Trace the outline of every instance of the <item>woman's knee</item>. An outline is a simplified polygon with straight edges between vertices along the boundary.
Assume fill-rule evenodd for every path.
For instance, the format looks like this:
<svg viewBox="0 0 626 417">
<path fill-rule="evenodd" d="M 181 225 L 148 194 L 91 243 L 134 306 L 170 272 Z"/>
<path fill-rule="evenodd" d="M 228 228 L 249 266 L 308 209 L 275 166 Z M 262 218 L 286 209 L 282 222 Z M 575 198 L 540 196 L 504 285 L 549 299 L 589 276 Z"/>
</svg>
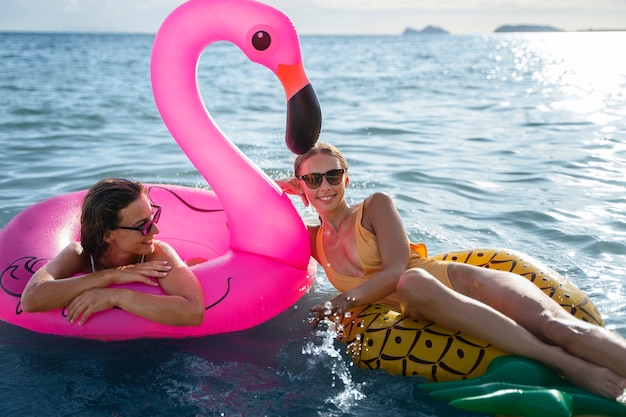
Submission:
<svg viewBox="0 0 626 417">
<path fill-rule="evenodd" d="M 412 268 L 404 272 L 398 281 L 396 288 L 399 301 L 405 310 L 418 310 L 422 307 L 427 307 L 431 302 L 435 301 L 436 297 L 433 285 L 437 285 L 437 280 L 430 274 L 424 270 L 419 268 Z"/>
</svg>

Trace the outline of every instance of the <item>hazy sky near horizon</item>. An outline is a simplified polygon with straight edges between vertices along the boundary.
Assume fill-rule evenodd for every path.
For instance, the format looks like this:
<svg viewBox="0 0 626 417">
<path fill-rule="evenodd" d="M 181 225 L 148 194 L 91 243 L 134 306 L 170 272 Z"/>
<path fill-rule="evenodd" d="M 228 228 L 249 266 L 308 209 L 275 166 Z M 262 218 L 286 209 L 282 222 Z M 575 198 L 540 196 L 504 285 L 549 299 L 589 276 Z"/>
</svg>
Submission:
<svg viewBox="0 0 626 417">
<path fill-rule="evenodd" d="M 428 25 L 438 26 L 452 33 L 492 32 L 498 27 L 505 24 L 528 24 L 549 25 L 563 30 L 626 29 L 626 0 L 486 0 L 264 0 L 269 4 L 285 12 L 293 21 L 300 34 L 400 34 L 407 28 L 422 29 Z M 155 33 L 163 19 L 183 0 L 0 0 L 0 31 L 54 31 Z"/>
</svg>

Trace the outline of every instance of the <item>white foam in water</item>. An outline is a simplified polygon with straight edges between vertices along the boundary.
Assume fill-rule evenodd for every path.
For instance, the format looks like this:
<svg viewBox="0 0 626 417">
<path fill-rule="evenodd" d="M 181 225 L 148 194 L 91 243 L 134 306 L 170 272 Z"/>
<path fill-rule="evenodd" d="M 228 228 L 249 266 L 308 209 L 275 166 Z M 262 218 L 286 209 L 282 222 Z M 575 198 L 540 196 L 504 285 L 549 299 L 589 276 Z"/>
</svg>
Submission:
<svg viewBox="0 0 626 417">
<path fill-rule="evenodd" d="M 323 321 L 328 325 L 327 330 L 317 330 L 316 335 L 321 342 L 318 346 L 312 341 L 307 342 L 303 347 L 302 351 L 303 355 L 311 355 L 307 362 L 310 366 L 314 367 L 321 362 L 330 362 L 331 365 L 332 387 L 337 388 L 342 385 L 344 389 L 329 397 L 326 401 L 333 404 L 343 412 L 348 412 L 350 408 L 358 401 L 367 397 L 361 390 L 362 384 L 353 381 L 349 368 L 353 364 L 350 360 L 341 355 L 341 350 L 333 346 L 337 336 L 343 331 L 341 324 L 328 320 Z"/>
</svg>

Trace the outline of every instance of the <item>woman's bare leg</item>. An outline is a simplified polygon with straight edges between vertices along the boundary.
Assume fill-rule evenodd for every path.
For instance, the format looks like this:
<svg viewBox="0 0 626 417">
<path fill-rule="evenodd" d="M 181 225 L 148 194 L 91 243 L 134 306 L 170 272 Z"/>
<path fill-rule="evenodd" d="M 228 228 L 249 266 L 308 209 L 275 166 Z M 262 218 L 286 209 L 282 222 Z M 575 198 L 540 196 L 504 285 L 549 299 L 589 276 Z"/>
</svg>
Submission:
<svg viewBox="0 0 626 417">
<path fill-rule="evenodd" d="M 398 283 L 397 290 L 404 314 L 419 319 L 427 319 L 449 328 L 458 330 L 493 344 L 511 353 L 539 361 L 576 384 L 594 393 L 610 398 L 615 398 L 621 394 L 626 386 L 626 380 L 608 369 L 601 367 L 569 354 L 559 347 L 546 344 L 513 320 L 488 305 L 452 290 L 446 287 L 425 271 L 420 269 L 410 269 L 403 274 Z"/>
<path fill-rule="evenodd" d="M 461 264 L 450 264 L 448 271 L 452 283 L 456 291 L 490 306 L 512 319 L 542 340 L 562 348 L 571 354 L 603 367 L 610 369 L 626 379 L 626 340 L 619 335 L 604 328 L 578 319 L 566 311 L 530 281 L 516 274 Z"/>
</svg>

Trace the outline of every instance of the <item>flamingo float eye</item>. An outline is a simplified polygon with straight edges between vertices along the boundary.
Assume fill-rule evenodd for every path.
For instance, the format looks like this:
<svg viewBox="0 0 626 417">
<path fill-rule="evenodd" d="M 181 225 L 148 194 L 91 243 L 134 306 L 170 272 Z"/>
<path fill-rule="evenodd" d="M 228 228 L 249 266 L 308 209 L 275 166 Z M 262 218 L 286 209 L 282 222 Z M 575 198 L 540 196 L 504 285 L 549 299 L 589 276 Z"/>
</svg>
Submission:
<svg viewBox="0 0 626 417">
<path fill-rule="evenodd" d="M 265 31 L 256 31 L 252 37 L 252 44 L 255 49 L 259 51 L 263 51 L 269 48 L 271 44 L 271 38 L 269 34 Z"/>
</svg>

